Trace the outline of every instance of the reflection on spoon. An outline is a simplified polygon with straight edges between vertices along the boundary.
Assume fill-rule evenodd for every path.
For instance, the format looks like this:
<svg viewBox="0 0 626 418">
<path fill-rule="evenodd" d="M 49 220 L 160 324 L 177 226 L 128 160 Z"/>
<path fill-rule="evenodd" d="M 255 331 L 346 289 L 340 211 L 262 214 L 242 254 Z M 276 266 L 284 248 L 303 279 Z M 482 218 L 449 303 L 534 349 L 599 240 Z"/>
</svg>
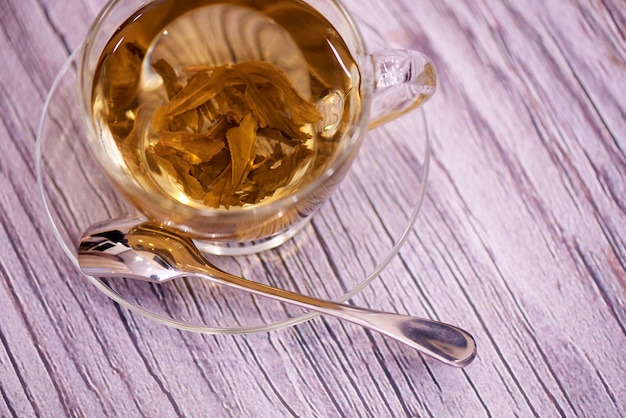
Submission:
<svg viewBox="0 0 626 418">
<path fill-rule="evenodd" d="M 195 276 L 248 292 L 312 310 L 357 324 L 391 337 L 436 359 L 452 366 L 463 367 L 469 364 L 476 356 L 476 345 L 472 335 L 454 326 L 439 322 L 405 315 L 371 310 L 319 299 L 289 291 L 275 288 L 226 273 L 209 263 L 191 240 L 165 227 L 136 218 L 124 218 L 107 221 L 93 226 L 85 232 L 79 244 L 78 259 L 80 267 L 85 274 L 98 277 L 122 277 L 160 283 L 187 276 Z"/>
</svg>

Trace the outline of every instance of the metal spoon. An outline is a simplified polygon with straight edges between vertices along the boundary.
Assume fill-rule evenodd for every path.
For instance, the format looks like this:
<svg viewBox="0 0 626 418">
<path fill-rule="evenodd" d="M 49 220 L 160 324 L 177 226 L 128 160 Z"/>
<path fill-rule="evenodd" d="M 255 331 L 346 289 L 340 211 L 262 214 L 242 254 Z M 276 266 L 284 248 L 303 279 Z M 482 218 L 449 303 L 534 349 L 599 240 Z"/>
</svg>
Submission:
<svg viewBox="0 0 626 418">
<path fill-rule="evenodd" d="M 309 309 L 357 324 L 395 339 L 449 365 L 460 367 L 468 365 L 475 357 L 476 347 L 473 337 L 465 331 L 454 326 L 439 322 L 405 315 L 376 311 L 319 299 L 247 280 L 225 272 L 209 263 L 191 240 L 165 227 L 138 218 L 113 219 L 93 226 L 84 233 L 79 245 L 78 258 L 80 267 L 85 274 L 98 277 L 124 277 L 160 283 L 187 276 L 196 276 L 258 295 Z"/>
</svg>

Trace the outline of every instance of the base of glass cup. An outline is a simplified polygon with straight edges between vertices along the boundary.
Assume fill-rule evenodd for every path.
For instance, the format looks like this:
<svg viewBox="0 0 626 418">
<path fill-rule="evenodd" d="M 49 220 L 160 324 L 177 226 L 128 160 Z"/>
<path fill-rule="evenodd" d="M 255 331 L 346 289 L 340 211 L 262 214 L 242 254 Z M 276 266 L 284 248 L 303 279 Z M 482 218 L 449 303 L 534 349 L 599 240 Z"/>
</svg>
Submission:
<svg viewBox="0 0 626 418">
<path fill-rule="evenodd" d="M 203 252 L 207 254 L 222 256 L 236 256 L 249 255 L 273 249 L 283 244 L 291 239 L 307 225 L 311 222 L 312 214 L 291 226 L 286 230 L 272 236 L 263 239 L 241 242 L 221 242 L 202 240 L 194 240 L 197 247 Z"/>
</svg>

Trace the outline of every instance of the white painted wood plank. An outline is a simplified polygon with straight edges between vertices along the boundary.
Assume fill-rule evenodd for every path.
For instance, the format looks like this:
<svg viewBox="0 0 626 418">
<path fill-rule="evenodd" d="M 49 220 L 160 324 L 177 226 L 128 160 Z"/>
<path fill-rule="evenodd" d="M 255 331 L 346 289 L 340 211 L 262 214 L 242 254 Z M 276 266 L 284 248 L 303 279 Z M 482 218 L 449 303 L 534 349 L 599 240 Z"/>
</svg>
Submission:
<svg viewBox="0 0 626 418">
<path fill-rule="evenodd" d="M 472 2 L 408 0 L 348 2 L 367 23 L 375 24 L 391 43 L 425 51 L 435 60 L 441 86 L 426 111 L 431 124 L 433 155 L 426 199 L 414 232 L 400 254 L 374 283 L 353 299 L 354 304 L 430 317 L 458 324 L 476 335 L 479 358 L 464 370 L 451 369 L 361 328 L 323 317 L 286 330 L 240 336 L 199 335 L 166 328 L 116 305 L 78 274 L 55 243 L 36 190 L 33 159 L 38 116 L 46 93 L 59 67 L 78 43 L 103 2 L 0 0 L 0 21 L 4 36 L 0 38 L 0 220 L 0 396 L 0 416 L 436 416 L 626 416 L 626 179 L 626 83 L 626 43 L 624 33 L 626 12 L 621 2 L 533 2 L 523 5 L 489 0 Z M 309 254 L 289 259 L 232 263 L 232 268 L 280 282 L 283 275 L 313 270 L 329 294 L 341 290 L 339 281 L 325 279 L 341 271 L 353 278 L 368 271 L 378 252 L 388 248 L 390 238 L 374 216 L 359 218 L 340 210 L 344 203 L 374 204 L 379 215 L 403 210 L 382 204 L 398 190 L 369 175 L 367 179 L 349 178 L 356 191 L 347 203 L 339 196 L 316 217 L 314 232 L 329 237 Z M 385 174 L 401 185 L 403 170 L 411 166 L 403 146 L 380 146 L 403 134 L 391 125 L 371 135 L 376 141 L 364 163 L 391 167 Z M 130 289 L 138 299 L 150 298 L 159 309 L 179 309 L 191 315 L 211 315 L 210 307 L 197 305 L 184 285 L 160 289 L 138 284 Z M 370 230 L 381 236 L 381 241 L 334 239 L 329 230 Z M 88 218 L 72 204 L 58 213 L 71 226 Z M 282 314 L 280 306 L 271 315 Z"/>
</svg>

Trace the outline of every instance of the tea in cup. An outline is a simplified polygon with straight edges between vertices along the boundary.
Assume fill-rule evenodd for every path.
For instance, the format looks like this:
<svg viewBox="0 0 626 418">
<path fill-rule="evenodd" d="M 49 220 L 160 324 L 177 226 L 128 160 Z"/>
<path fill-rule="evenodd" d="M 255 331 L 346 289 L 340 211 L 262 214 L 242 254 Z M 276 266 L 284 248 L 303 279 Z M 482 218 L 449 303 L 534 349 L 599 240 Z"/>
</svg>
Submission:
<svg viewBox="0 0 626 418">
<path fill-rule="evenodd" d="M 347 173 L 368 128 L 388 121 L 426 101 L 436 89 L 436 78 L 431 61 L 417 51 L 393 50 L 369 54 L 356 24 L 338 0 L 155 0 L 147 2 L 113 0 L 107 4 L 93 25 L 84 44 L 79 62 L 79 86 L 84 120 L 92 150 L 105 173 L 132 204 L 147 217 L 209 244 L 209 250 L 218 253 L 246 253 L 276 247 L 294 235 L 327 199 Z"/>
</svg>

